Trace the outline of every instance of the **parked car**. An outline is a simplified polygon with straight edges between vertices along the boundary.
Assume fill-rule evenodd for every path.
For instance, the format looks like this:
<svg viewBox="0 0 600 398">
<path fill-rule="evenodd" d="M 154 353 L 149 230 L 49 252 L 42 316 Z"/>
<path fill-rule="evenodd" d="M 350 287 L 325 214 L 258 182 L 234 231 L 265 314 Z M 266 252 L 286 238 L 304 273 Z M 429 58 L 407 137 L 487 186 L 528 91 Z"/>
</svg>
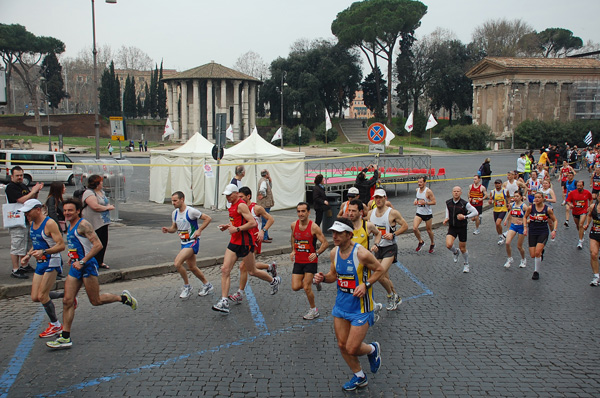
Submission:
<svg viewBox="0 0 600 398">
<path fill-rule="evenodd" d="M 18 165 L 22 167 L 24 171 L 24 184 L 29 185 L 33 182 L 46 182 L 60 181 L 72 185 L 74 184 L 73 169 L 72 161 L 68 156 L 61 152 L 20 150 L 0 150 L 0 167 L 4 167 L 4 172 L 0 173 L 0 179 L 9 182 L 12 167 Z"/>
</svg>

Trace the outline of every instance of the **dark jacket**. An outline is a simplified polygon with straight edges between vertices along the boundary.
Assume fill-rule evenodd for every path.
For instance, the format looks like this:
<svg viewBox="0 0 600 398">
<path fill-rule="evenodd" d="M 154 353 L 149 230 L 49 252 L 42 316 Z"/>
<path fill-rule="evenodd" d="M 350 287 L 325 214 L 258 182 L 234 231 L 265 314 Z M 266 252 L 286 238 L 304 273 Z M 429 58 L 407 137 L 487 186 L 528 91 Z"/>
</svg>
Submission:
<svg viewBox="0 0 600 398">
<path fill-rule="evenodd" d="M 484 162 L 482 165 L 482 170 L 481 177 L 482 175 L 482 180 L 490 180 L 491 178 L 491 167 L 489 162 Z"/>
<path fill-rule="evenodd" d="M 359 191 L 359 198 L 365 205 L 369 202 L 370 198 L 370 188 L 375 185 L 377 181 L 379 176 L 378 174 L 378 170 L 374 170 L 374 176 L 369 179 L 359 179 L 358 175 L 355 181 L 355 186 Z M 368 168 L 363 168 L 362 173 L 368 172 Z"/>
<path fill-rule="evenodd" d="M 60 201 L 57 203 L 55 198 L 51 195 L 46 201 L 47 212 L 49 217 L 54 220 L 58 225 L 60 221 L 66 221 L 63 213 L 63 203 Z"/>
<path fill-rule="evenodd" d="M 324 188 L 319 185 L 314 185 L 313 188 L 313 199 L 314 209 L 317 210 L 325 210 L 329 207 L 324 203 L 327 199 Z"/>
</svg>

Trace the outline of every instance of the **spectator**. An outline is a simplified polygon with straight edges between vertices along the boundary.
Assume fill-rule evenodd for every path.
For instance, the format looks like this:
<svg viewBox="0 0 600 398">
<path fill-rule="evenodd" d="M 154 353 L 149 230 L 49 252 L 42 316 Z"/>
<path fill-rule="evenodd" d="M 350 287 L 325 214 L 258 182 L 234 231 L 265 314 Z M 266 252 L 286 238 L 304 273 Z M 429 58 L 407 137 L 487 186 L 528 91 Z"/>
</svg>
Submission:
<svg viewBox="0 0 600 398">
<path fill-rule="evenodd" d="M 239 188 L 238 189 L 242 187 L 243 185 L 241 180 L 245 175 L 245 169 L 243 165 L 237 165 L 235 169 L 235 177 L 233 177 L 230 183 L 235 185 Z"/>
<path fill-rule="evenodd" d="M 522 152 L 520 156 L 517 160 L 517 168 L 516 170 L 518 174 L 518 178 L 524 178 L 526 167 L 526 154 Z"/>
<path fill-rule="evenodd" d="M 139 147 L 139 151 L 142 152 L 143 150 L 143 141 L 141 137 L 138 141 Z"/>
<path fill-rule="evenodd" d="M 271 208 L 274 204 L 274 200 L 272 190 L 272 180 L 269 173 L 267 169 L 261 170 L 261 178 L 258 183 L 258 194 L 256 203 L 264 208 L 267 213 L 270 213 Z M 264 235 L 263 242 L 269 243 L 272 242 L 272 238 L 269 235 L 268 230 L 265 230 Z M 262 226 L 266 225 L 267 219 L 262 216 Z"/>
<path fill-rule="evenodd" d="M 90 223 L 103 246 L 101 250 L 94 256 L 100 268 L 110 269 L 108 265 L 104 263 L 104 258 L 108 242 L 108 229 L 110 222 L 110 210 L 114 210 L 114 206 L 110 204 L 108 199 L 103 189 L 103 178 L 99 175 L 93 175 L 88 178 L 88 189 L 83 193 L 82 200 L 84 207 L 82 212 L 83 218 Z"/>
<path fill-rule="evenodd" d="M 355 182 L 355 186 L 359 191 L 359 199 L 364 203 L 368 203 L 371 197 L 370 192 L 371 187 L 375 186 L 377 182 L 379 176 L 378 172 L 377 167 L 371 164 L 360 172 L 356 178 Z M 375 168 L 374 174 L 370 179 L 366 180 L 366 174 L 370 168 Z"/>
<path fill-rule="evenodd" d="M 109 141 L 107 148 L 110 156 L 112 156 L 113 152 L 113 150 L 114 150 L 112 145 Z"/>
<path fill-rule="evenodd" d="M 66 227 L 65 218 L 63 212 L 63 196 L 66 190 L 65 186 L 62 182 L 56 181 L 51 183 L 49 191 L 48 196 L 45 203 L 47 209 L 47 213 L 49 217 L 55 221 L 59 227 L 61 233 L 66 233 Z"/>
<path fill-rule="evenodd" d="M 320 227 L 323 217 L 324 211 L 329 209 L 329 203 L 326 198 L 325 190 L 324 185 L 324 178 L 322 174 L 318 174 L 314 180 L 313 195 L 313 200 L 316 216 L 315 221 L 316 225 Z"/>
<path fill-rule="evenodd" d="M 144 142 L 144 151 L 147 152 L 148 148 L 148 142 L 147 138 Z"/>
<path fill-rule="evenodd" d="M 489 183 L 491 179 L 491 174 L 492 174 L 490 162 L 492 161 L 489 157 L 485 159 L 485 160 L 480 167 L 479 172 L 481 177 L 482 183 L 483 186 L 488 190 Z"/>
</svg>

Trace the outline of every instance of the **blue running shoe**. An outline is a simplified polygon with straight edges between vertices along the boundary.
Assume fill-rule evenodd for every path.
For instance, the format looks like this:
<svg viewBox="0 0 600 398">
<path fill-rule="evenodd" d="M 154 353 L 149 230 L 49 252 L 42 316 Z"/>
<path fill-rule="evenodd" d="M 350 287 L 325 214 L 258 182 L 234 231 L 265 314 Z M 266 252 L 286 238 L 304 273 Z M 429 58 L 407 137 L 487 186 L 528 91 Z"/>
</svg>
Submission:
<svg viewBox="0 0 600 398">
<path fill-rule="evenodd" d="M 377 342 L 372 342 L 371 344 L 375 347 L 375 351 L 373 353 L 369 354 L 368 355 L 368 359 L 370 364 L 371 372 L 375 374 L 379 369 L 381 365 L 381 361 L 380 344 Z"/>
<path fill-rule="evenodd" d="M 353 375 L 352 379 L 348 382 L 343 385 L 343 389 L 346 391 L 351 391 L 364 387 L 368 385 L 368 381 L 366 375 L 362 378 L 360 378 L 355 375 Z"/>
</svg>

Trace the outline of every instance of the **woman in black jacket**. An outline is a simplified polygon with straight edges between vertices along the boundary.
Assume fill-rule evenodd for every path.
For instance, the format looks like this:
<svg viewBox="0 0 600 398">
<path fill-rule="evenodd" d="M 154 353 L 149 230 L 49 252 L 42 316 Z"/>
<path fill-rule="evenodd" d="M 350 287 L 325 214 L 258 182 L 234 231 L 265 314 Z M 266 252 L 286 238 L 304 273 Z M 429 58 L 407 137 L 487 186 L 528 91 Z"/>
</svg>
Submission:
<svg viewBox="0 0 600 398">
<path fill-rule="evenodd" d="M 66 232 L 66 227 L 65 218 L 63 214 L 63 195 L 66 189 L 64 183 L 56 181 L 51 183 L 48 196 L 46 202 L 47 212 L 48 216 L 56 222 L 59 226 L 59 228 L 62 233 Z"/>
<path fill-rule="evenodd" d="M 371 197 L 371 189 L 377 182 L 379 176 L 377 168 L 373 165 L 369 165 L 369 166 L 363 169 L 357 176 L 355 182 L 355 186 L 359 191 L 359 199 L 366 205 L 370 201 Z M 371 167 L 375 167 L 374 174 L 371 178 L 367 180 L 366 174 Z"/>
<path fill-rule="evenodd" d="M 492 175 L 490 163 L 491 159 L 490 158 L 486 158 L 484 162 L 481 166 L 480 168 L 482 184 L 486 189 L 487 191 L 491 178 L 491 173 Z"/>
<path fill-rule="evenodd" d="M 327 201 L 323 182 L 324 182 L 324 178 L 322 174 L 318 174 L 314 179 L 313 196 L 313 202 L 316 215 L 315 222 L 320 228 L 323 216 L 324 211 L 329 209 L 329 202 Z"/>
</svg>

